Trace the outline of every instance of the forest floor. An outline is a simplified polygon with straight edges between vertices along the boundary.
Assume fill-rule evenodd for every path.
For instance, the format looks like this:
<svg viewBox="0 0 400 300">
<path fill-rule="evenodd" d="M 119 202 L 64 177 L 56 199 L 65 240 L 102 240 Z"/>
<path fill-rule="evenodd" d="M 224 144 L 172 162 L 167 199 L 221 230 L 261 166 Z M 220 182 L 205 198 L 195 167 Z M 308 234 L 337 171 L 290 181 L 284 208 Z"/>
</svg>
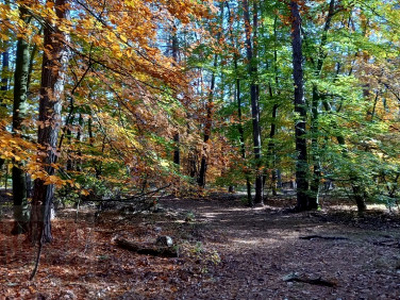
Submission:
<svg viewBox="0 0 400 300">
<path fill-rule="evenodd" d="M 252 208 L 246 207 L 240 197 L 226 195 L 200 199 L 164 199 L 159 201 L 164 210 L 152 213 L 125 214 L 114 211 L 101 212 L 97 217 L 92 210 L 81 211 L 77 218 L 75 210 L 69 209 L 61 210 L 53 223 L 54 242 L 44 247 L 39 270 L 34 280 L 29 281 L 36 254 L 26 237 L 9 235 L 12 225 L 9 212 L 5 208 L 0 225 L 0 299 L 400 299 L 400 215 L 386 211 L 372 210 L 360 217 L 346 206 L 326 203 L 326 209 L 314 212 L 294 213 L 289 208 L 293 201 L 278 198 L 268 201 L 264 207 Z M 113 240 L 118 237 L 142 243 L 152 243 L 160 234 L 172 237 L 180 255 L 170 258 L 138 254 L 118 247 Z"/>
</svg>

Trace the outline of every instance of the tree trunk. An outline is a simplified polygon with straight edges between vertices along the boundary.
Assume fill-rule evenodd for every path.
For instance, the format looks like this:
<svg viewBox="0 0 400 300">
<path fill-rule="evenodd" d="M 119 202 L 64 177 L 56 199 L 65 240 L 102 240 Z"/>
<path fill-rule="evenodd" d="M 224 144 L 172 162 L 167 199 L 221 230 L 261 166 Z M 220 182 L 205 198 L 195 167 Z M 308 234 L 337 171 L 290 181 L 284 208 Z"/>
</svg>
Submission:
<svg viewBox="0 0 400 300">
<path fill-rule="evenodd" d="M 352 182 L 352 187 L 355 201 L 356 201 L 358 212 L 360 214 L 361 214 L 366 211 L 367 207 L 365 201 L 365 195 L 363 190 L 359 184 L 355 183 L 353 184 Z"/>
<path fill-rule="evenodd" d="M 198 179 L 198 185 L 203 188 L 205 187 L 206 181 L 207 162 L 206 157 L 206 153 L 207 149 L 206 146 L 210 138 L 211 130 L 212 126 L 213 110 L 213 101 L 215 85 L 215 71 L 212 72 L 210 91 L 208 96 L 208 100 L 206 110 L 207 111 L 206 120 L 204 128 L 204 137 L 203 142 L 205 146 L 204 148 L 204 152 L 202 155 Z M 214 62 L 214 69 L 217 65 L 217 55 L 215 55 Z"/>
<path fill-rule="evenodd" d="M 275 197 L 277 194 L 277 181 L 276 160 L 276 148 L 274 140 L 277 131 L 276 126 L 277 117 L 279 105 L 275 102 L 272 109 L 272 118 L 269 137 L 268 150 L 268 154 L 270 158 L 270 162 L 269 167 L 272 171 L 271 177 L 272 193 Z M 281 93 L 279 88 L 278 71 L 277 64 L 278 64 L 277 41 L 277 24 L 278 16 L 275 16 L 274 23 L 274 68 L 275 76 L 276 92 L 276 96 L 279 97 Z M 270 98 L 273 99 L 274 97 L 271 84 L 269 84 L 269 88 Z"/>
<path fill-rule="evenodd" d="M 238 120 L 238 127 L 237 125 L 239 135 L 240 147 L 242 157 L 244 162 L 246 162 L 246 158 L 245 139 L 243 126 L 242 119 L 242 104 L 240 82 L 240 78 L 238 66 L 239 54 L 235 50 L 234 59 L 234 68 L 236 80 L 235 81 L 235 96 L 237 104 Z M 227 8 L 229 20 L 230 21 L 229 26 L 230 35 L 232 43 L 232 48 L 238 49 L 238 41 L 235 42 L 232 26 L 233 19 L 230 13 L 231 11 L 229 6 L 229 2 L 225 2 Z M 247 200 L 249 206 L 253 206 L 251 191 L 251 186 L 250 179 L 247 168 L 246 168 L 244 172 L 246 180 Z"/>
<path fill-rule="evenodd" d="M 235 73 L 237 77 L 236 80 L 236 94 L 238 110 L 238 117 L 239 121 L 238 128 L 241 150 L 242 157 L 245 161 L 246 159 L 246 153 L 245 146 L 244 131 L 242 121 L 242 104 L 241 97 L 240 84 L 240 80 L 238 77 L 238 66 L 237 62 L 238 58 L 236 54 L 235 56 L 234 64 L 235 68 Z M 253 204 L 251 192 L 251 185 L 249 175 L 247 170 L 245 170 L 246 185 L 248 204 L 249 206 L 253 206 Z"/>
<path fill-rule="evenodd" d="M 0 92 L 1 90 L 0 99 L 0 117 L 4 117 L 2 116 L 6 114 L 6 106 L 3 102 L 3 98 L 8 89 L 8 75 L 7 75 L 9 68 L 9 53 L 7 48 L 2 54 L 2 68 L 1 81 Z M 0 159 L 0 167 L 1 169 L 4 164 L 5 160 L 1 158 Z M 4 124 L 0 124 L 2 130 L 6 129 Z"/>
<path fill-rule="evenodd" d="M 308 169 L 307 158 L 307 141 L 304 136 L 306 133 L 306 117 L 307 119 L 306 103 L 304 98 L 303 81 L 303 70 L 302 63 L 303 59 L 302 48 L 301 25 L 301 18 L 299 13 L 299 9 L 297 1 L 291 1 L 290 5 L 292 20 L 292 38 L 293 60 L 293 76 L 295 88 L 294 93 L 294 101 L 296 117 L 297 119 L 295 125 L 295 139 L 297 156 L 296 167 L 297 199 L 297 209 L 301 211 L 310 209 L 308 201 L 308 190 L 309 186 L 307 178 Z"/>
<path fill-rule="evenodd" d="M 61 112 L 62 102 L 66 72 L 69 56 L 68 49 L 66 45 L 68 39 L 67 34 L 59 30 L 58 26 L 54 25 L 52 27 L 46 26 L 44 30 L 44 53 L 43 57 L 39 112 L 39 127 L 38 134 L 39 154 L 42 158 L 42 163 L 45 170 L 49 176 L 55 175 L 55 170 L 53 166 L 57 159 L 58 154 L 57 141 L 61 123 Z M 46 184 L 43 179 L 36 179 L 34 183 L 34 192 L 32 202 L 32 216 L 30 224 L 30 233 L 33 241 L 39 241 L 40 244 L 52 241 L 51 226 L 51 208 L 53 200 L 55 188 L 54 184 Z M 61 21 L 67 17 L 67 13 L 66 0 L 47 1 L 53 5 L 57 16 Z"/>
<path fill-rule="evenodd" d="M 34 44 L 32 48 L 31 54 L 30 57 L 29 65 L 28 78 L 28 87 L 29 87 L 32 80 L 32 77 L 34 65 L 34 61 L 38 52 L 38 45 L 36 44 Z M 40 29 L 39 34 L 41 34 L 42 30 L 41 31 Z M 29 94 L 29 88 L 28 90 L 28 96 Z"/>
<path fill-rule="evenodd" d="M 16 56 L 16 61 L 14 77 L 14 97 L 12 123 L 13 129 L 13 134 L 16 136 L 21 136 L 22 127 L 22 123 L 25 117 L 26 111 L 26 104 L 28 93 L 29 56 L 29 46 L 27 41 L 23 38 L 19 38 L 17 43 Z M 12 174 L 13 198 L 13 204 L 14 226 L 12 230 L 13 235 L 28 232 L 29 214 L 27 198 L 27 178 L 25 172 L 22 170 L 23 166 L 22 162 L 13 161 Z M 20 16 L 24 23 L 28 23 L 27 12 L 26 8 L 20 7 Z"/>
<path fill-rule="evenodd" d="M 319 154 L 319 147 L 318 140 L 319 130 L 318 126 L 319 122 L 318 121 L 319 115 L 318 108 L 320 100 L 320 97 L 316 86 L 313 87 L 312 104 L 312 117 L 311 124 L 312 139 L 311 144 L 313 164 L 313 176 L 310 187 L 309 202 L 309 209 L 318 209 L 319 205 L 319 194 L 321 178 L 321 170 Z"/>
<path fill-rule="evenodd" d="M 207 161 L 206 153 L 207 151 L 207 144 L 210 138 L 212 128 L 213 114 L 214 99 L 215 81 L 216 81 L 215 70 L 217 66 L 218 58 L 218 54 L 214 55 L 213 69 L 211 77 L 210 89 L 207 102 L 206 113 L 206 119 L 204 129 L 204 137 L 203 141 L 204 145 L 203 153 L 201 158 L 199 174 L 197 182 L 200 187 L 204 188 L 206 183 Z M 221 6 L 220 25 L 222 26 L 223 22 L 224 12 L 224 7 L 223 2 Z M 218 40 L 220 39 L 222 30 L 219 30 L 216 39 Z"/>
<path fill-rule="evenodd" d="M 358 175 L 353 172 L 349 175 L 352 187 L 354 196 L 358 209 L 358 213 L 363 213 L 367 208 L 365 201 L 365 196 L 360 184 L 358 184 L 358 179 L 359 181 Z M 329 100 L 324 99 L 322 103 L 324 107 L 327 112 L 332 112 L 333 110 L 332 106 L 331 105 L 328 101 Z M 344 146 L 346 145 L 345 139 L 342 135 L 338 134 L 335 137 L 339 145 Z M 348 158 L 349 156 L 345 147 L 343 147 L 342 154 L 345 158 Z M 332 125 L 333 129 L 338 127 L 336 123 L 333 123 Z"/>
<path fill-rule="evenodd" d="M 310 193 L 309 200 L 311 208 L 318 208 L 319 204 L 319 191 L 321 179 L 321 169 L 319 153 L 319 145 L 318 141 L 319 129 L 319 115 L 318 108 L 320 104 L 321 96 L 317 85 L 314 84 L 312 94 L 312 119 L 311 123 L 312 141 L 313 173 L 313 176 L 310 188 Z M 315 68 L 314 74 L 316 78 L 320 77 L 324 60 L 326 56 L 326 52 L 325 48 L 327 40 L 329 30 L 331 26 L 332 17 L 334 16 L 335 0 L 331 0 L 329 5 L 329 9 L 323 30 L 320 44 L 318 53 L 317 62 Z"/>
<path fill-rule="evenodd" d="M 174 142 L 174 152 L 173 159 L 174 163 L 178 166 L 180 166 L 180 135 L 178 131 L 177 133 L 175 133 L 173 138 Z M 176 31 L 176 26 L 174 26 L 174 30 L 175 30 L 172 35 L 172 56 L 175 63 L 178 63 L 178 59 L 179 47 L 178 39 Z"/>
<path fill-rule="evenodd" d="M 9 69 L 9 53 L 7 48 L 2 54 L 2 72 L 1 85 L 0 90 L 4 92 L 8 90 L 8 78 L 7 73 Z M 2 98 L 0 101 L 2 105 L 4 105 L 2 102 Z"/>
<path fill-rule="evenodd" d="M 246 51 L 248 63 L 248 67 L 249 75 L 251 80 L 250 91 L 251 106 L 252 116 L 253 138 L 254 151 L 256 175 L 255 184 L 255 196 L 254 203 L 259 204 L 263 204 L 262 190 L 263 188 L 263 179 L 261 174 L 259 173 L 261 168 L 261 139 L 260 116 L 260 111 L 258 97 L 258 86 L 256 82 L 257 71 L 256 56 L 253 55 L 252 32 L 253 30 L 253 43 L 256 38 L 257 22 L 257 8 L 254 4 L 253 27 L 252 29 L 250 21 L 249 4 L 247 0 L 243 0 L 243 4 L 246 40 Z"/>
<path fill-rule="evenodd" d="M 82 154 L 81 146 L 82 138 L 82 129 L 84 125 L 84 121 L 82 115 L 82 113 L 79 114 L 78 123 L 79 123 L 78 130 L 76 138 L 76 141 L 79 146 L 78 145 L 77 156 L 76 167 L 76 171 L 81 172 L 82 170 L 82 158 L 81 160 Z"/>
</svg>

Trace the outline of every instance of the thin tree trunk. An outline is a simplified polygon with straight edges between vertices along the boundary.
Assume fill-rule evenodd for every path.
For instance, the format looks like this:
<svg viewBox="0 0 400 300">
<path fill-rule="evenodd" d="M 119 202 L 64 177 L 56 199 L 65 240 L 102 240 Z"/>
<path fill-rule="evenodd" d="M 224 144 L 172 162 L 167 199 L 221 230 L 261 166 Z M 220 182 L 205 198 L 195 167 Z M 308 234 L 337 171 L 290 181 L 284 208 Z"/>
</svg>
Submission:
<svg viewBox="0 0 400 300">
<path fill-rule="evenodd" d="M 311 144 L 313 163 L 313 177 L 310 185 L 309 204 L 309 209 L 317 209 L 319 206 L 319 193 L 321 177 L 321 170 L 319 152 L 318 136 L 319 134 L 318 122 L 319 114 L 318 109 L 320 97 L 316 86 L 313 87 L 312 104 L 312 114 L 311 127 L 312 137 Z"/>
<path fill-rule="evenodd" d="M 9 53 L 7 48 L 2 54 L 2 71 L 1 82 L 0 91 L 5 92 L 8 90 L 8 78 L 7 73 L 9 70 Z M 0 102 L 3 107 L 5 105 L 2 103 L 2 99 L 0 99 Z"/>
<path fill-rule="evenodd" d="M 238 116 L 239 122 L 238 127 L 241 150 L 242 157 L 245 161 L 246 159 L 246 153 L 245 146 L 244 131 L 242 121 L 242 107 L 241 109 L 242 103 L 241 98 L 240 83 L 240 79 L 237 77 L 236 82 L 236 94 L 238 109 Z M 249 176 L 247 170 L 245 171 L 246 185 L 248 204 L 253 207 L 253 204 L 251 192 L 251 185 Z M 238 77 L 238 66 L 237 61 L 238 59 L 236 54 L 234 63 L 235 69 L 235 73 Z"/>
<path fill-rule="evenodd" d="M 216 79 L 215 70 L 217 66 L 218 60 L 218 54 L 214 54 L 213 70 L 211 76 L 210 90 L 208 96 L 206 111 L 206 119 L 204 129 L 204 137 L 203 142 L 205 146 L 203 150 L 202 158 L 201 158 L 199 174 L 197 183 L 200 187 L 204 188 L 206 183 L 207 162 L 206 151 L 206 146 L 210 138 L 212 127 L 213 115 L 214 97 L 215 83 Z M 224 12 L 224 6 L 222 2 L 221 7 L 220 23 L 222 27 Z M 219 40 L 221 35 L 222 30 L 220 30 L 217 35 L 216 39 Z"/>
<path fill-rule="evenodd" d="M 180 135 L 178 131 L 177 133 L 175 133 L 173 138 L 174 142 L 174 152 L 173 159 L 174 163 L 178 166 L 180 166 L 181 162 L 180 161 Z M 175 63 L 178 63 L 179 57 L 178 59 L 179 48 L 179 44 L 177 35 L 176 30 L 176 26 L 174 26 L 174 30 L 175 30 L 172 35 L 172 56 Z"/>
<path fill-rule="evenodd" d="M 63 32 L 55 25 L 47 25 L 44 30 L 44 53 L 43 57 L 39 112 L 39 120 L 38 141 L 40 154 L 43 158 L 42 162 L 45 170 L 49 176 L 55 175 L 55 170 L 53 166 L 58 157 L 57 140 L 61 124 L 61 111 L 67 65 L 69 58 L 68 49 L 66 45 L 68 41 L 67 34 Z M 52 241 L 51 226 L 51 210 L 55 189 L 54 184 L 48 184 L 42 179 L 36 179 L 34 183 L 34 192 L 32 202 L 32 216 L 30 224 L 30 234 L 33 241 L 39 241 L 40 245 Z M 53 5 L 57 16 L 61 21 L 67 18 L 67 0 L 61 0 L 49 1 L 47 2 Z"/>
<path fill-rule="evenodd" d="M 270 168 L 272 171 L 271 177 L 272 193 L 275 197 L 277 194 L 277 185 L 276 156 L 276 152 L 274 138 L 276 134 L 276 126 L 277 116 L 279 105 L 275 102 L 272 109 L 272 118 L 269 137 L 268 150 L 268 154 L 270 157 Z M 277 43 L 277 24 L 278 16 L 276 16 L 274 20 L 274 62 L 275 82 L 277 93 L 276 91 L 276 96 L 279 97 L 281 93 L 280 94 L 278 75 L 278 70 L 277 66 L 278 62 Z M 273 93 L 272 88 L 270 83 L 269 88 L 270 98 L 273 99 Z"/>
<path fill-rule="evenodd" d="M 67 150 L 67 155 L 66 170 L 69 171 L 73 171 L 74 167 L 74 162 L 72 157 L 73 155 L 73 151 L 70 149 Z M 73 126 L 74 121 L 74 117 L 71 117 L 69 123 L 70 124 L 66 124 L 67 128 L 66 131 L 66 135 L 69 146 L 73 145 L 72 144 L 71 141 L 73 137 L 72 136 L 71 126 Z"/>
<path fill-rule="evenodd" d="M 319 129 L 319 114 L 318 109 L 320 104 L 321 96 L 317 85 L 314 84 L 312 94 L 312 118 L 311 123 L 312 143 L 311 150 L 312 148 L 313 168 L 313 177 L 311 182 L 309 200 L 310 208 L 314 209 L 318 208 L 319 204 L 319 191 L 321 179 L 321 166 L 319 154 L 319 145 L 318 141 Z M 317 62 L 315 68 L 314 74 L 316 78 L 320 77 L 322 69 L 323 64 L 326 56 L 326 52 L 325 48 L 327 40 L 329 30 L 331 26 L 332 17 L 334 16 L 335 0 L 331 0 L 329 5 L 329 9 L 325 23 L 320 44 L 318 53 Z"/>
<path fill-rule="evenodd" d="M 210 90 L 208 97 L 208 100 L 206 110 L 207 114 L 206 115 L 206 120 L 204 128 L 204 137 L 203 142 L 206 146 L 210 138 L 212 125 L 213 111 L 213 101 L 215 85 L 215 71 L 212 72 Z M 198 185 L 203 188 L 205 187 L 206 181 L 207 164 L 206 153 L 203 153 L 201 158 L 199 174 L 198 179 Z M 214 60 L 214 69 L 217 65 L 217 55 L 215 55 Z M 204 147 L 204 152 L 207 152 L 206 147 Z"/>
<path fill-rule="evenodd" d="M 248 0 L 244 0 L 243 3 L 244 16 L 246 40 L 246 51 L 248 63 L 248 67 L 249 75 L 251 80 L 250 91 L 251 107 L 252 115 L 253 139 L 255 163 L 256 174 L 255 185 L 255 196 L 254 203 L 259 204 L 263 203 L 262 191 L 263 187 L 263 179 L 261 174 L 259 174 L 261 167 L 261 139 L 260 116 L 260 111 L 258 97 L 258 86 L 256 82 L 257 71 L 256 58 L 253 54 L 252 33 L 253 30 L 253 39 L 255 39 L 257 22 L 257 6 L 254 7 L 253 26 L 255 28 L 251 28 L 249 6 Z"/>
<path fill-rule="evenodd" d="M 303 81 L 303 70 L 302 63 L 303 59 L 302 48 L 301 25 L 301 18 L 299 13 L 299 9 L 297 1 L 291 1 L 290 5 L 292 20 L 292 38 L 293 60 L 293 76 L 295 88 L 294 91 L 294 100 L 295 110 L 297 119 L 295 125 L 295 139 L 297 156 L 296 167 L 297 199 L 297 209 L 301 211 L 309 209 L 308 200 L 308 190 L 309 186 L 307 178 L 308 169 L 307 158 L 307 141 L 304 136 L 306 133 L 306 117 L 307 119 L 306 103 L 304 98 Z"/>
<path fill-rule="evenodd" d="M 173 159 L 174 163 L 178 166 L 180 166 L 180 146 L 179 148 L 180 140 L 180 134 L 178 133 L 176 133 L 173 138 L 175 146 L 174 152 L 174 156 Z"/>
<path fill-rule="evenodd" d="M 1 84 L 0 89 L 1 93 L 0 102 L 0 116 L 1 116 L 6 113 L 6 106 L 3 102 L 3 98 L 4 94 L 8 91 L 8 75 L 7 75 L 9 68 L 9 53 L 7 48 L 2 54 L 2 65 Z M 0 159 L 0 170 L 4 164 L 5 160 L 1 158 Z M 1 129 L 4 130 L 5 128 L 2 123 L 0 124 L 3 128 Z"/>
<path fill-rule="evenodd" d="M 32 48 L 31 54 L 30 57 L 29 65 L 28 78 L 28 89 L 32 80 L 33 69 L 34 65 L 34 61 L 38 52 L 38 45 L 35 43 Z M 41 34 L 42 30 L 40 30 L 38 34 Z M 29 88 L 28 90 L 28 95 L 29 93 Z"/>
<path fill-rule="evenodd" d="M 246 161 L 246 156 L 245 141 L 244 130 L 242 121 L 242 106 L 241 91 L 239 73 L 238 64 L 239 56 L 238 52 L 235 52 L 234 57 L 234 68 L 236 80 L 235 81 L 235 96 L 237 104 L 238 114 L 238 128 L 240 145 L 241 153 L 243 160 Z M 251 192 L 251 185 L 250 178 L 246 167 L 245 173 L 246 183 L 247 197 L 248 205 L 253 207 L 253 202 Z M 229 26 L 230 35 L 232 43 L 232 48 L 238 49 L 238 41 L 235 42 L 232 26 L 232 23 L 230 23 Z M 229 5 L 229 1 L 225 2 L 227 7 L 228 15 L 230 22 L 233 20 L 231 16 L 231 11 Z"/>
<path fill-rule="evenodd" d="M 25 117 L 26 111 L 26 104 L 28 93 L 29 60 L 29 43 L 23 38 L 19 38 L 17 42 L 16 57 L 16 63 L 14 77 L 14 91 L 13 114 L 12 122 L 13 130 L 13 134 L 16 136 L 21 136 L 22 127 L 22 123 Z M 13 235 L 28 232 L 29 214 L 27 198 L 27 178 L 25 173 L 23 170 L 23 162 L 13 161 L 12 174 L 13 198 L 14 227 L 12 230 Z M 20 6 L 20 16 L 24 23 L 28 23 L 27 10 Z"/>
<path fill-rule="evenodd" d="M 365 201 L 365 194 L 361 186 L 358 182 L 359 181 L 359 177 L 355 172 L 351 172 L 349 178 L 351 182 L 352 189 L 359 213 L 362 214 L 367 208 Z M 322 103 L 324 107 L 327 112 L 332 112 L 333 110 L 331 105 L 327 99 L 324 99 Z M 339 145 L 344 146 L 346 145 L 345 139 L 341 134 L 337 134 L 335 137 Z M 345 158 L 349 158 L 349 156 L 345 147 L 343 147 L 342 154 Z M 333 122 L 332 126 L 333 128 L 337 128 L 337 124 Z"/>
<path fill-rule="evenodd" d="M 78 147 L 77 154 L 78 158 L 76 162 L 76 170 L 79 172 L 83 171 L 82 170 L 82 158 L 81 160 L 82 154 L 81 148 L 82 136 L 82 129 L 84 125 L 84 121 L 81 113 L 79 114 L 78 123 L 79 123 L 77 135 L 76 137 L 76 141 L 79 146 Z"/>
<path fill-rule="evenodd" d="M 89 140 L 89 144 L 94 151 L 94 140 L 93 127 L 93 123 L 92 118 L 89 118 L 88 123 L 88 130 Z M 102 173 L 102 167 L 101 162 L 99 165 L 95 160 L 95 167 L 94 165 L 95 171 L 95 175 L 97 179 L 99 179 Z M 102 151 L 104 150 L 105 136 L 103 138 L 102 147 Z"/>
</svg>

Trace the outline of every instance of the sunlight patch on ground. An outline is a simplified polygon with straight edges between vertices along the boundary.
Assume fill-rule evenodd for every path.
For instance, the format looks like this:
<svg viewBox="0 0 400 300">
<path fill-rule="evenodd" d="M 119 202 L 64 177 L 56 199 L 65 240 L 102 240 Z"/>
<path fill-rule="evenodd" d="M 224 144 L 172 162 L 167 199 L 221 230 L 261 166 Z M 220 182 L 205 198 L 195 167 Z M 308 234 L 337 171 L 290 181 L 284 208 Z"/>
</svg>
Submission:
<svg viewBox="0 0 400 300">
<path fill-rule="evenodd" d="M 282 245 L 283 242 L 287 243 L 290 240 L 297 240 L 299 236 L 300 235 L 296 232 L 289 232 L 291 233 L 286 233 L 279 236 L 279 238 L 273 237 L 258 238 L 254 238 L 250 236 L 247 238 L 233 238 L 232 241 L 233 244 L 248 245 L 255 245 L 259 246 L 266 245 L 270 246 L 277 245 Z"/>
<path fill-rule="evenodd" d="M 233 239 L 233 242 L 236 243 L 250 245 L 255 245 L 262 244 L 261 240 L 251 240 L 237 239 Z"/>
<path fill-rule="evenodd" d="M 367 211 L 372 211 L 393 212 L 399 212 L 399 208 L 395 207 L 392 207 L 390 210 L 386 205 L 382 204 L 367 204 Z M 352 211 L 357 211 L 357 206 L 355 205 L 347 205 L 341 204 L 339 205 L 329 205 L 329 209 L 335 210 Z"/>
<path fill-rule="evenodd" d="M 211 212 L 209 213 L 205 213 L 204 212 L 203 217 L 208 218 L 215 218 L 219 216 L 224 214 L 222 211 L 221 213 L 215 212 Z"/>
</svg>

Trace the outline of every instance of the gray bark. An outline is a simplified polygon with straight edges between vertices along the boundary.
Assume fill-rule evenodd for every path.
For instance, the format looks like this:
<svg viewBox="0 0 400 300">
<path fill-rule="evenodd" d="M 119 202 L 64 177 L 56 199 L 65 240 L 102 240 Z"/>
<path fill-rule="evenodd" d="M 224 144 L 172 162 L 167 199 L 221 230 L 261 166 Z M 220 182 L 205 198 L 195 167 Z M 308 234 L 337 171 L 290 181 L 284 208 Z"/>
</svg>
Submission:
<svg viewBox="0 0 400 300">
<path fill-rule="evenodd" d="M 38 141 L 40 154 L 43 156 L 43 165 L 45 170 L 50 176 L 55 174 L 55 169 L 50 165 L 56 163 L 58 151 L 57 146 L 58 132 L 59 134 L 61 123 L 61 111 L 66 73 L 69 57 L 68 49 L 66 45 L 69 37 L 56 26 L 45 26 L 44 33 L 44 45 L 45 51 L 43 57 L 39 112 L 39 122 Z M 54 196 L 55 186 L 51 184 L 46 185 L 44 179 L 36 179 L 34 183 L 34 192 L 32 202 L 32 216 L 30 224 L 31 238 L 35 241 L 42 243 L 52 242 L 51 225 L 51 208 Z M 67 19 L 66 0 L 48 1 L 53 2 L 56 15 L 60 20 Z"/>
<path fill-rule="evenodd" d="M 27 108 L 26 104 L 28 93 L 29 60 L 29 43 L 23 38 L 19 38 L 17 42 L 16 57 L 16 63 L 14 75 L 14 91 L 13 114 L 12 118 L 13 134 L 20 137 L 22 129 L 22 123 L 25 117 Z M 27 198 L 27 178 L 25 173 L 23 170 L 23 163 L 21 162 L 13 161 L 12 175 L 13 195 L 13 199 L 14 227 L 11 233 L 16 234 L 24 233 L 28 230 L 29 212 Z M 20 7 L 20 12 L 21 18 L 26 24 L 28 21 L 26 8 Z"/>
</svg>

